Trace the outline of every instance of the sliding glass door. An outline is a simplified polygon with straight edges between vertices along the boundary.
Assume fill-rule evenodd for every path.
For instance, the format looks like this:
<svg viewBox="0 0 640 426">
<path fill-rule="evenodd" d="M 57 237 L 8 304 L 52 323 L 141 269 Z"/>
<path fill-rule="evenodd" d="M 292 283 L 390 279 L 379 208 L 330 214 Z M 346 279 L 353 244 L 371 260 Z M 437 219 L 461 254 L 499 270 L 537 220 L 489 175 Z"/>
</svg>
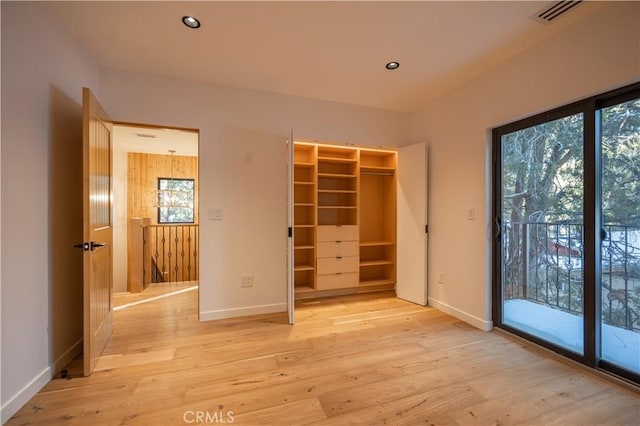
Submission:
<svg viewBox="0 0 640 426">
<path fill-rule="evenodd" d="M 493 308 L 494 324 L 592 367 L 605 369 L 636 382 L 640 380 L 640 83 L 494 129 L 493 136 L 494 162 L 494 268 Z"/>
<path fill-rule="evenodd" d="M 601 155 L 602 219 L 603 227 L 601 249 L 601 359 L 617 367 L 640 374 L 640 98 L 602 108 L 599 112 L 601 135 Z"/>
<path fill-rule="evenodd" d="M 583 140 L 584 114 L 578 113 L 533 125 L 502 135 L 500 142 L 502 154 L 501 174 L 502 292 L 503 324 L 582 355 L 584 338 L 582 289 L 583 285 Z"/>
</svg>

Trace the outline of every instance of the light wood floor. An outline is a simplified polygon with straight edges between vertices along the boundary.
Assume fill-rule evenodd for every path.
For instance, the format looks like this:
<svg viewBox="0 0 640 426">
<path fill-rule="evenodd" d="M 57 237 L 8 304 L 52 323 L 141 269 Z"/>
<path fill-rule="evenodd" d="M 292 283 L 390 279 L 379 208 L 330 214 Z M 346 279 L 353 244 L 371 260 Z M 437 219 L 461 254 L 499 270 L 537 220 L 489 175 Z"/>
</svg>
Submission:
<svg viewBox="0 0 640 426">
<path fill-rule="evenodd" d="M 197 321 L 196 290 L 178 294 L 116 311 L 114 333 L 93 376 L 80 378 L 81 362 L 75 362 L 69 367 L 70 378 L 53 380 L 15 415 L 7 424 L 142 425 L 173 425 L 231 423 L 242 425 L 362 424 L 487 425 L 638 425 L 640 420 L 640 395 L 585 371 L 567 365 L 498 334 L 481 332 L 435 309 L 423 308 L 396 299 L 392 294 L 362 295 L 298 303 L 296 314 L 298 323 L 291 328 L 282 314 L 201 323 Z M 127 296 L 121 296 L 118 305 L 128 304 Z"/>
</svg>

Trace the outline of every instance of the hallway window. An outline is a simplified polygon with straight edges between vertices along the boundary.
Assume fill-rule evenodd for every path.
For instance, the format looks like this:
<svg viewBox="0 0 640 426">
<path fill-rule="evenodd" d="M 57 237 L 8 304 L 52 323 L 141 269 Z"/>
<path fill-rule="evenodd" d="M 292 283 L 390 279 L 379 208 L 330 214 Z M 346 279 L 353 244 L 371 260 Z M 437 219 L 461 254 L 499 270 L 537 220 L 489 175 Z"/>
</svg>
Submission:
<svg viewBox="0 0 640 426">
<path fill-rule="evenodd" d="M 158 178 L 158 223 L 162 224 L 179 223 L 194 223 L 194 179 L 186 179 Z"/>
</svg>

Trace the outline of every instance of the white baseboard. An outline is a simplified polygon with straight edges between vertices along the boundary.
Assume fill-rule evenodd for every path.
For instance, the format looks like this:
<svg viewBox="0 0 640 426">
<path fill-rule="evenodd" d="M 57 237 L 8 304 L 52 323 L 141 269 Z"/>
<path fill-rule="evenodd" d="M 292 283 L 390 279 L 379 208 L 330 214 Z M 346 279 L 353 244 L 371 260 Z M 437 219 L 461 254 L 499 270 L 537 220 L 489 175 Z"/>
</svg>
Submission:
<svg viewBox="0 0 640 426">
<path fill-rule="evenodd" d="M 428 298 L 428 305 L 446 313 L 455 317 L 477 328 L 484 331 L 488 331 L 492 330 L 493 326 L 493 321 L 487 321 L 460 310 L 447 304 L 432 298 Z"/>
<path fill-rule="evenodd" d="M 56 374 L 69 364 L 74 358 L 82 352 L 83 345 L 83 341 L 81 338 L 59 357 L 54 361 L 52 365 L 46 368 L 6 402 L 2 405 L 0 417 L 2 425 L 6 422 L 35 395 L 48 383 L 54 378 Z"/>
<path fill-rule="evenodd" d="M 52 374 L 55 376 L 63 369 L 74 359 L 82 352 L 83 348 L 83 339 L 81 338 L 74 344 L 54 362 Z"/>
<path fill-rule="evenodd" d="M 201 312 L 200 313 L 200 320 L 205 321 L 247 316 L 272 313 L 287 312 L 287 306 L 284 302 L 280 304 L 276 304 L 252 306 L 246 307 L 225 309 Z"/>
<path fill-rule="evenodd" d="M 3 425 L 6 422 L 21 408 L 40 390 L 52 379 L 52 367 L 47 367 L 41 372 L 19 391 L 14 395 L 5 403 L 1 406 L 1 421 Z"/>
</svg>

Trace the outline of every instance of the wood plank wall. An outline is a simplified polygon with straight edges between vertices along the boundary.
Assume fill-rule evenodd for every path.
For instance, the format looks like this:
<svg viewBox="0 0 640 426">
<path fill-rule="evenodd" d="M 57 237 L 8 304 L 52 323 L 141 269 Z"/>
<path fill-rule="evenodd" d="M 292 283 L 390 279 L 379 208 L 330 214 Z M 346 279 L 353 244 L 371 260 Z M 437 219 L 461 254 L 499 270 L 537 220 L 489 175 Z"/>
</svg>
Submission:
<svg viewBox="0 0 640 426">
<path fill-rule="evenodd" d="M 128 153 L 127 223 L 129 228 L 132 218 L 149 218 L 152 225 L 157 224 L 158 216 L 157 207 L 154 207 L 154 192 L 157 188 L 157 181 L 159 177 L 168 178 L 172 177 L 171 155 L 163 155 L 139 153 Z M 198 280 L 197 264 L 198 238 L 194 235 L 189 235 L 198 231 L 187 231 L 187 240 L 183 241 L 183 233 L 178 233 L 173 229 L 170 241 L 162 242 L 163 234 L 161 230 L 158 235 L 155 229 L 150 229 L 148 240 L 151 252 L 159 268 L 165 268 L 171 273 L 164 276 L 166 280 L 174 280 L 178 277 L 188 276 L 189 281 Z M 198 157 L 173 155 L 173 178 L 193 178 L 195 186 L 194 197 L 194 224 L 198 224 Z M 131 291 L 132 283 L 128 282 L 128 287 Z"/>
<path fill-rule="evenodd" d="M 128 219 L 135 217 L 149 217 L 152 224 L 157 224 L 157 208 L 153 206 L 153 191 L 157 189 L 157 178 L 162 177 L 167 178 L 171 177 L 171 155 L 164 155 L 137 153 L 128 153 L 128 194 L 127 199 Z M 198 193 L 199 189 L 198 178 L 198 157 L 174 155 L 173 164 L 173 178 L 195 178 L 195 191 L 194 218 L 196 225 L 198 222 Z"/>
</svg>

